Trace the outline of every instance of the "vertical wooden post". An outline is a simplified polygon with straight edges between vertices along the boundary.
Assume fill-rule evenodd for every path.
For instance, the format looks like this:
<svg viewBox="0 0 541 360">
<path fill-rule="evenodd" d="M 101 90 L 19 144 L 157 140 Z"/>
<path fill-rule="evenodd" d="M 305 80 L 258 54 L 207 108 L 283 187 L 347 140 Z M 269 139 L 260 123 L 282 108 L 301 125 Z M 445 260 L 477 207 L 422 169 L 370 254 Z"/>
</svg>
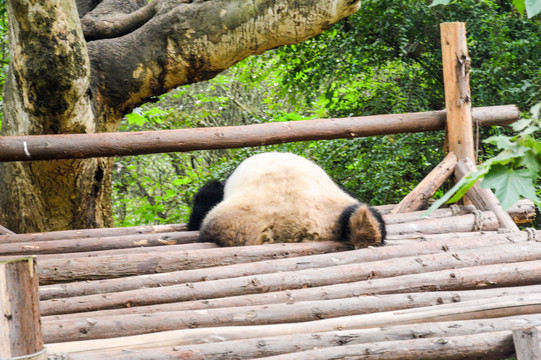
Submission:
<svg viewBox="0 0 541 360">
<path fill-rule="evenodd" d="M 541 360 L 541 327 L 530 327 L 532 328 L 520 329 L 513 329 L 513 337 L 515 348 L 516 355 L 518 360 Z"/>
<path fill-rule="evenodd" d="M 39 306 L 38 283 L 35 258 L 29 257 L 0 263 L 0 358 L 6 359 L 35 354 L 31 359 L 47 359 L 44 351 L 42 338 Z"/>
<path fill-rule="evenodd" d="M 470 60 L 467 49 L 465 24 L 458 22 L 440 24 L 445 97 L 447 116 L 447 133 L 448 137 L 449 151 L 455 153 L 459 161 L 465 158 L 468 158 L 475 163 L 475 157 L 473 135 L 473 129 L 471 111 L 471 100 L 469 82 L 470 64 Z"/>
</svg>

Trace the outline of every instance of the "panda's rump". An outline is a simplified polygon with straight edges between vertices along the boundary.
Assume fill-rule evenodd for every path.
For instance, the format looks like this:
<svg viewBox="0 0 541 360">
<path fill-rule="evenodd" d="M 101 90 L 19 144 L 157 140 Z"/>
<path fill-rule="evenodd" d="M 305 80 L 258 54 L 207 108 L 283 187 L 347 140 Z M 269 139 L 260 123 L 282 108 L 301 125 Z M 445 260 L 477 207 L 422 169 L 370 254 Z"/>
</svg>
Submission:
<svg viewBox="0 0 541 360">
<path fill-rule="evenodd" d="M 339 188 L 320 167 L 308 160 L 292 154 L 267 153 L 254 156 L 244 161 L 227 180 L 224 193 L 224 200 L 209 212 L 202 225 L 200 239 L 204 241 L 213 241 L 224 246 L 259 244 L 277 242 L 291 242 L 329 240 L 339 240 L 338 220 L 344 208 L 358 202 Z"/>
</svg>

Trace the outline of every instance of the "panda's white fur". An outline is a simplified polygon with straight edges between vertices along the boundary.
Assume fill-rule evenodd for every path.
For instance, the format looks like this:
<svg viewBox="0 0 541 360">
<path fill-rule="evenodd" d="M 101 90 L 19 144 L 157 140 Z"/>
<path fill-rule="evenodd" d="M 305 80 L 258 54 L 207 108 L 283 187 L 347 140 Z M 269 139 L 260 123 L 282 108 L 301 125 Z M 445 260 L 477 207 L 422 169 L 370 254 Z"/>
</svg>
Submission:
<svg viewBox="0 0 541 360">
<path fill-rule="evenodd" d="M 341 240 L 339 219 L 345 208 L 352 207 L 352 216 L 348 219 L 353 246 L 361 247 L 372 245 L 378 245 L 383 241 L 381 232 L 382 220 L 374 217 L 374 212 L 338 187 L 322 168 L 311 161 L 293 154 L 272 152 L 255 155 L 242 162 L 226 181 L 223 200 L 208 212 L 201 225 L 200 241 L 211 241 L 228 246 L 261 244 L 265 243 L 334 240 Z"/>
</svg>

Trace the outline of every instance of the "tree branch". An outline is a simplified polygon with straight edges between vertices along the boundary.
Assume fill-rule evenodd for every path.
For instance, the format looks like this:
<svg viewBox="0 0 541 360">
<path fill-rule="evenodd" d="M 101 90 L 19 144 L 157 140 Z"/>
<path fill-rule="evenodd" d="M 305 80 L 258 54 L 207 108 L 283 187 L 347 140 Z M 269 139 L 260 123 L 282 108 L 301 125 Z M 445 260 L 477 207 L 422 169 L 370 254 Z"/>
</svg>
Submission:
<svg viewBox="0 0 541 360">
<path fill-rule="evenodd" d="M 140 27 L 121 37 L 92 41 L 88 43 L 93 73 L 94 88 L 111 108 L 126 112 L 149 97 L 161 94 L 177 86 L 212 78 L 225 69 L 252 54 L 258 54 L 278 46 L 297 43 L 319 33 L 344 17 L 358 10 L 361 1 L 329 0 L 315 2 L 308 0 L 264 0 L 256 2 L 247 2 L 243 0 L 218 0 L 187 3 L 183 0 L 155 0 L 155 14 Z M 130 15 L 123 19 L 128 22 Z"/>
<path fill-rule="evenodd" d="M 139 28 L 154 16 L 156 12 L 156 5 L 158 0 L 148 3 L 148 0 L 106 0 L 100 4 L 94 9 L 86 14 L 81 20 L 83 31 L 87 41 L 123 36 Z"/>
</svg>

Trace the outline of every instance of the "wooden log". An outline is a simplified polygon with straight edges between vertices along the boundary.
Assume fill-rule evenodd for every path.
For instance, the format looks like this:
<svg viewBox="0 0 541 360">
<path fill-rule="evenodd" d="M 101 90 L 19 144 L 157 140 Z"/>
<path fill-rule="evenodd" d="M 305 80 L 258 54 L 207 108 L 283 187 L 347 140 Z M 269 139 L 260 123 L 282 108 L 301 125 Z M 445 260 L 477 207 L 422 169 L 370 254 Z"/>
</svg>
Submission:
<svg viewBox="0 0 541 360">
<path fill-rule="evenodd" d="M 0 226 L 0 235 L 13 235 L 16 234 L 12 231 L 6 228 L 1 225 Z"/>
<path fill-rule="evenodd" d="M 412 340 L 397 340 L 378 343 L 364 343 L 360 345 L 349 345 L 348 339 L 342 338 L 343 344 L 339 342 L 332 347 L 311 349 L 300 352 L 292 348 L 290 353 L 273 356 L 265 355 L 265 343 L 260 341 L 259 351 L 251 351 L 256 354 L 250 358 L 246 356 L 236 348 L 226 348 L 223 353 L 211 352 L 212 347 L 204 347 L 200 350 L 184 350 L 183 347 L 151 349 L 147 350 L 100 352 L 89 354 L 76 354 L 68 356 L 68 360 L 86 360 L 95 359 L 95 355 L 102 359 L 131 360 L 155 359 L 157 360 L 178 358 L 194 360 L 221 359 L 224 353 L 231 359 L 247 359 L 251 358 L 284 360 L 291 359 L 321 360 L 334 359 L 381 359 L 398 360 L 461 359 L 465 360 L 474 359 L 484 359 L 489 360 L 502 359 L 513 354 L 513 345 L 509 329 L 498 332 L 494 332 L 439 338 L 424 338 Z M 244 347 L 242 341 L 238 341 L 240 346 Z M 316 338 L 320 334 L 314 334 Z"/>
<path fill-rule="evenodd" d="M 219 329 L 215 335 L 194 339 L 194 344 L 181 345 L 184 341 L 167 341 L 153 342 L 151 338 L 164 333 L 146 335 L 148 342 L 138 345 L 133 343 L 121 350 L 113 350 L 109 348 L 103 348 L 95 352 L 79 353 L 76 349 L 68 354 L 66 360 L 116 359 L 120 360 L 129 355 L 129 360 L 172 358 L 182 352 L 190 353 L 190 359 L 212 359 L 219 358 L 225 354 L 232 359 L 241 359 L 256 358 L 330 347 L 359 344 L 367 344 L 386 341 L 411 340 L 422 338 L 437 338 L 474 334 L 499 332 L 518 327 L 529 327 L 541 324 L 540 314 L 526 316 L 476 320 L 470 320 L 390 326 L 381 328 L 349 330 L 303 334 L 231 340 L 229 334 L 220 334 Z M 103 340 L 95 340 L 90 342 L 102 342 L 107 346 Z M 406 348 L 415 348 L 415 342 Z M 65 350 L 68 343 L 60 344 Z M 123 343 L 122 338 L 118 338 L 118 343 Z M 50 357 L 55 355 L 49 352 Z"/>
<path fill-rule="evenodd" d="M 442 53 L 443 71 L 445 94 L 445 101 L 447 113 L 447 131 L 449 151 L 455 153 L 459 161 L 468 157 L 471 161 L 475 161 L 471 107 L 471 99 L 469 81 L 469 76 L 471 68 L 471 62 L 468 53 L 466 37 L 465 23 L 456 22 L 440 24 Z"/>
<path fill-rule="evenodd" d="M 389 224 L 386 226 L 387 234 L 391 237 L 395 235 L 402 235 L 410 233 L 433 234 L 446 234 L 458 232 L 477 231 L 496 231 L 499 227 L 499 222 L 493 212 L 485 211 L 478 215 L 472 214 L 439 219 L 427 218 L 412 222 L 396 224 Z"/>
<path fill-rule="evenodd" d="M 378 343 L 370 343 L 359 345 L 349 345 L 304 351 L 269 357 L 260 357 L 260 359 L 271 360 L 326 360 L 330 358 L 368 360 L 376 359 L 401 360 L 460 359 L 464 360 L 473 359 L 486 360 L 503 359 L 513 354 L 513 345 L 510 331 L 463 335 L 452 337 L 394 341 Z"/>
<path fill-rule="evenodd" d="M 535 217 L 535 207 L 532 201 L 525 199 L 521 199 L 506 211 L 513 219 L 517 223 L 523 224 L 530 223 Z M 434 219 L 448 218 L 454 216 L 471 214 L 478 209 L 472 205 L 457 205 L 454 209 L 449 207 L 436 209 L 432 212 L 428 218 Z M 424 210 L 401 213 L 395 213 L 391 210 L 388 214 L 383 215 L 383 218 L 386 224 L 394 224 L 418 221 L 428 217 L 422 217 Z"/>
<path fill-rule="evenodd" d="M 517 296 L 506 296 L 499 298 L 474 300 L 465 302 L 418 308 L 334 318 L 305 322 L 290 323 L 284 324 L 262 325 L 266 327 L 277 327 L 275 334 L 294 334 L 312 332 L 320 332 L 344 329 L 369 328 L 374 327 L 439 321 L 462 320 L 511 316 L 525 314 L 533 314 L 541 312 L 541 294 L 528 294 Z M 117 337 L 123 335 L 132 335 L 176 329 L 187 328 L 183 319 L 174 312 L 152 313 L 145 316 L 135 315 L 125 315 L 120 317 L 95 319 L 89 318 L 79 321 L 43 321 L 43 327 L 45 343 Z M 219 319 L 215 324 L 220 324 Z M 198 326 L 196 324 L 187 327 Z"/>
<path fill-rule="evenodd" d="M 175 245 L 165 245 L 146 247 L 136 247 L 108 250 L 71 253 L 59 253 L 39 255 L 35 256 L 38 262 L 41 262 L 45 260 L 49 260 L 70 259 L 75 262 L 79 258 L 93 258 L 101 256 L 116 256 L 121 255 L 127 257 L 138 254 L 166 253 L 202 249 L 209 249 L 219 247 L 214 243 L 202 243 L 198 242 L 196 243 L 190 243 Z M 11 255 L 9 256 L 0 256 L 0 261 L 17 258 L 17 255 Z"/>
<path fill-rule="evenodd" d="M 314 332 L 295 334 L 273 334 L 269 327 L 261 326 L 223 327 L 187 329 L 107 339 L 47 344 L 48 353 L 51 357 L 56 353 L 66 354 L 70 356 L 77 355 L 86 356 L 92 353 L 80 354 L 85 352 L 108 351 L 124 350 L 134 354 L 131 350 L 140 351 L 144 353 L 146 348 L 150 351 L 165 347 L 173 347 L 180 350 L 199 350 L 207 345 L 210 353 L 215 348 L 218 352 L 221 346 L 226 347 L 240 346 L 238 351 L 249 356 L 250 344 L 257 344 L 257 348 L 260 352 L 258 356 L 307 350 L 319 347 L 323 348 L 337 345 L 358 344 L 396 340 L 405 340 L 421 338 L 429 338 L 501 331 L 519 327 L 537 326 L 541 320 L 539 314 L 525 315 L 490 319 L 450 321 L 388 326 L 383 327 L 322 332 Z M 84 357 L 72 359 L 82 360 Z M 234 358 L 234 351 L 230 357 Z"/>
<path fill-rule="evenodd" d="M 416 211 L 426 204 L 427 202 L 447 179 L 453 172 L 457 162 L 457 156 L 452 152 L 451 152 L 416 186 L 414 190 L 407 195 L 390 213 L 393 214 Z"/>
<path fill-rule="evenodd" d="M 225 318 L 224 322 L 220 322 L 220 326 L 226 326 L 299 321 L 305 321 L 356 314 L 371 313 L 443 304 L 513 295 L 540 293 L 541 285 L 524 286 L 456 291 L 440 291 L 394 294 L 362 295 L 357 297 L 330 299 L 321 299 L 301 301 L 290 301 L 286 303 L 275 303 L 259 305 L 246 304 L 242 306 L 224 307 L 216 307 L 217 303 L 212 301 L 200 300 L 133 307 L 46 316 L 41 318 L 45 321 L 74 319 L 78 320 L 90 318 L 113 317 L 132 314 L 147 314 L 159 312 L 175 312 L 189 323 L 197 323 L 201 328 L 207 324 L 214 324 L 218 318 Z"/>
<path fill-rule="evenodd" d="M 109 279 L 40 286 L 40 296 L 42 300 L 114 292 L 120 292 L 142 288 L 161 287 L 183 283 L 214 280 L 251 275 L 257 275 L 276 272 L 276 269 L 287 271 L 334 266 L 355 263 L 365 263 L 380 260 L 444 252 L 478 248 L 491 245 L 506 244 L 510 242 L 520 243 L 528 241 L 528 235 L 524 232 L 516 234 L 481 234 L 476 237 L 453 239 L 446 238 L 442 240 L 419 243 L 400 248 L 390 247 L 384 247 L 354 250 L 350 251 L 288 258 L 205 268 L 205 270 L 195 269 L 167 273 L 143 275 L 117 279 Z"/>
<path fill-rule="evenodd" d="M 44 259 L 39 262 L 40 274 L 40 284 L 46 284 L 79 280 L 101 279 L 146 274 L 168 272 L 189 269 L 199 269 L 226 264 L 244 263 L 256 261 L 338 251 L 347 249 L 346 244 L 335 242 L 315 242 L 311 243 L 286 243 L 224 248 L 193 250 L 169 252 L 165 254 L 158 253 L 152 254 L 133 254 L 129 259 L 124 255 L 117 255 L 93 257 L 89 258 L 85 257 L 77 258 L 76 262 L 69 259 Z"/>
<path fill-rule="evenodd" d="M 185 231 L 183 232 L 173 232 L 153 234 L 144 234 L 119 236 L 96 238 L 89 238 L 27 242 L 0 244 L 0 254 L 5 255 L 31 255 L 46 254 L 67 253 L 84 252 L 115 249 L 122 249 L 138 247 L 145 247 L 183 244 L 197 242 L 199 233 L 195 231 Z"/>
<path fill-rule="evenodd" d="M 541 327 L 537 326 L 538 327 L 530 327 L 526 328 L 514 329 L 512 333 L 517 360 L 541 360 Z"/>
<path fill-rule="evenodd" d="M 541 259 L 541 242 L 527 242 L 519 244 L 493 246 L 489 248 L 468 250 L 377 261 L 370 263 L 340 265 L 329 268 L 320 268 L 274 273 L 176 285 L 167 287 L 133 290 L 116 293 L 110 293 L 105 297 L 100 294 L 60 299 L 54 299 L 41 302 L 42 313 L 46 315 L 107 309 L 203 299 L 209 299 L 290 289 L 315 288 L 362 281 L 370 279 L 372 284 L 385 278 L 393 280 L 405 275 L 432 272 L 448 269 L 469 267 L 477 265 L 500 264 L 504 269 L 507 263 Z M 400 288 L 402 284 L 393 284 L 396 289 Z"/>
<path fill-rule="evenodd" d="M 56 240 L 73 239 L 88 238 L 105 237 L 131 235 L 158 233 L 182 231 L 186 230 L 186 224 L 172 224 L 168 225 L 151 225 L 119 228 L 105 228 L 93 229 L 71 230 L 22 234 L 0 235 L 0 244 L 5 243 L 12 243 Z"/>
<path fill-rule="evenodd" d="M 521 286 L 537 284 L 541 281 L 541 262 L 534 261 L 507 265 L 496 264 L 452 270 L 445 270 L 427 273 L 405 275 L 394 278 L 377 279 L 352 283 L 331 285 L 313 288 L 298 289 L 236 296 L 195 301 L 190 301 L 184 309 L 201 309 L 282 303 L 293 303 L 299 301 L 305 301 L 317 299 L 332 299 L 354 297 L 365 295 L 401 293 L 428 291 L 452 291 L 485 288 L 496 286 Z"/>
<path fill-rule="evenodd" d="M 432 111 L 430 112 L 356 117 L 336 119 L 319 119 L 289 122 L 283 122 L 238 126 L 137 132 L 16 136 L 5 136 L 0 139 L 0 161 L 20 161 L 106 157 L 171 152 L 183 152 L 195 150 L 249 147 L 301 141 L 360 137 L 398 133 L 419 132 L 441 130 L 445 129 L 445 111 Z M 479 122 L 484 125 L 505 124 L 518 120 L 519 112 L 515 105 L 485 109 L 479 113 Z"/>
<path fill-rule="evenodd" d="M 38 287 L 35 258 L 29 257 L 6 262 L 0 262 L 0 358 L 5 359 L 35 355 L 37 359 L 46 359 L 46 355 L 43 349 L 43 344 L 40 317 Z"/>
<path fill-rule="evenodd" d="M 475 184 L 467 193 L 467 195 L 477 208 L 484 210 L 488 210 L 492 211 L 498 220 L 500 227 L 515 232 L 521 231 L 507 212 L 503 211 L 498 200 L 490 189 L 482 189 L 479 184 Z M 456 174 L 458 179 L 460 179 L 471 171 L 475 171 L 475 165 L 469 159 L 461 159 L 456 166 Z"/>
</svg>

